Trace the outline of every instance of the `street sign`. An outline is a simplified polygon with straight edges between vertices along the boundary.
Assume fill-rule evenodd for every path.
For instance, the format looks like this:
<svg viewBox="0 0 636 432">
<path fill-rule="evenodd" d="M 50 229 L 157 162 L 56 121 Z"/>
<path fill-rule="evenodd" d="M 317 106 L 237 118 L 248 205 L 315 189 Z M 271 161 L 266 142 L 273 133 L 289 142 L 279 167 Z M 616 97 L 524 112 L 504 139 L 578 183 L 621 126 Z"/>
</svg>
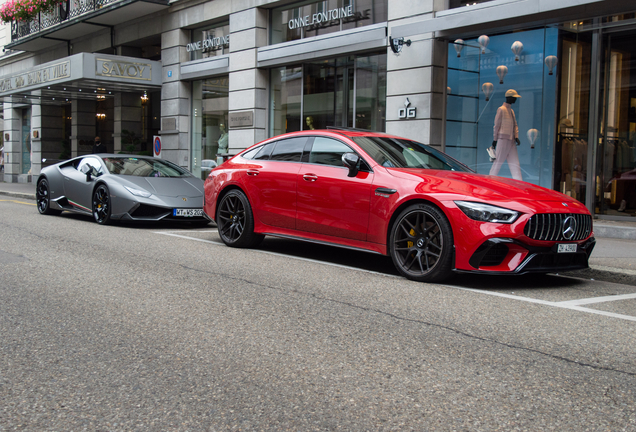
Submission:
<svg viewBox="0 0 636 432">
<path fill-rule="evenodd" d="M 159 158 L 161 158 L 162 147 L 161 136 L 153 136 L 153 156 Z"/>
</svg>

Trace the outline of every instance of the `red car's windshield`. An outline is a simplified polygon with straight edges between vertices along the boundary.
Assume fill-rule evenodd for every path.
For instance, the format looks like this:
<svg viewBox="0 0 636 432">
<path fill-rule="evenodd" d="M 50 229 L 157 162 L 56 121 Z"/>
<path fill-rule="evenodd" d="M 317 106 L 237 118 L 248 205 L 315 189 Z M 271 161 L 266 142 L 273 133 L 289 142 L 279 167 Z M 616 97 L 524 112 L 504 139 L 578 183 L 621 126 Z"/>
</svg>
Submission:
<svg viewBox="0 0 636 432">
<path fill-rule="evenodd" d="M 417 168 L 458 171 L 475 172 L 465 165 L 445 154 L 433 148 L 417 142 L 408 140 L 386 137 L 362 136 L 358 136 L 350 138 L 359 146 L 371 157 L 379 164 L 385 167 L 408 168 Z"/>
</svg>

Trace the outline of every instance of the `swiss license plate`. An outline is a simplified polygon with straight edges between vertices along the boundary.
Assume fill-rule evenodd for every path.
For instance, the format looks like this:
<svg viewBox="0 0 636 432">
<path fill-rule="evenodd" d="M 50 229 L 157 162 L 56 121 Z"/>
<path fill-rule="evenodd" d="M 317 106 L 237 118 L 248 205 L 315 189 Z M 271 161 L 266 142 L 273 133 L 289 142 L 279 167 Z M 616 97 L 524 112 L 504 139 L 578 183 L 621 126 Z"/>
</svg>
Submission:
<svg viewBox="0 0 636 432">
<path fill-rule="evenodd" d="M 203 209 L 179 209 L 175 208 L 174 210 L 173 208 L 173 216 L 182 217 L 198 217 L 203 216 Z"/>
<path fill-rule="evenodd" d="M 577 251 L 577 244 L 558 244 L 558 248 L 557 252 L 560 253 L 576 253 Z"/>
</svg>

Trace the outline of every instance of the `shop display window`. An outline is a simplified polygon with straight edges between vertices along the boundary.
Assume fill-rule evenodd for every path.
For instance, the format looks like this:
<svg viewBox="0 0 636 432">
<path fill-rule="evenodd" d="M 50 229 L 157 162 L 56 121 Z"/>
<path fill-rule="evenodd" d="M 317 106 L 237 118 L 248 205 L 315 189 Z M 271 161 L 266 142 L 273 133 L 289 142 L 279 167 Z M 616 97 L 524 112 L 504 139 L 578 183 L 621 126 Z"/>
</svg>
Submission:
<svg viewBox="0 0 636 432">
<path fill-rule="evenodd" d="M 599 122 L 600 126 L 598 145 L 596 151 L 597 172 L 595 196 L 596 200 L 595 212 L 610 216 L 636 216 L 636 49 L 634 42 L 636 31 L 632 30 L 605 34 L 603 38 L 603 60 L 601 66 L 601 82 Z"/>
<path fill-rule="evenodd" d="M 386 92 L 387 58 L 386 53 L 353 57 L 344 57 L 309 63 L 299 66 L 274 69 L 271 73 L 270 98 L 271 102 L 270 119 L 270 135 L 274 136 L 286 132 L 316 129 L 321 129 L 331 126 L 353 127 L 384 132 L 386 120 Z"/>
<path fill-rule="evenodd" d="M 223 161 L 223 154 L 227 154 L 229 149 L 228 132 L 228 108 L 229 76 L 223 76 L 193 82 L 192 111 L 192 142 L 191 149 L 192 153 L 191 172 L 195 175 L 205 179 L 212 168 Z"/>
<path fill-rule="evenodd" d="M 557 77 L 552 60 L 558 56 L 558 30 L 550 28 L 541 29 L 463 40 L 451 41 L 448 46 L 447 111 L 445 152 L 483 174 L 489 174 L 493 165 L 486 150 L 493 145 L 495 119 L 499 108 L 506 102 L 506 91 L 515 90 L 519 96 L 511 106 L 517 122 L 520 145 L 515 147 L 518 156 L 522 180 L 546 187 L 551 188 L 556 119 L 556 99 Z M 506 160 L 496 175 L 512 178 L 513 174 Z"/>
<path fill-rule="evenodd" d="M 373 0 L 326 0 L 317 2 L 313 0 L 273 9 L 271 15 L 271 23 L 270 44 L 285 42 L 347 30 L 387 21 L 388 0 L 377 1 Z"/>
</svg>

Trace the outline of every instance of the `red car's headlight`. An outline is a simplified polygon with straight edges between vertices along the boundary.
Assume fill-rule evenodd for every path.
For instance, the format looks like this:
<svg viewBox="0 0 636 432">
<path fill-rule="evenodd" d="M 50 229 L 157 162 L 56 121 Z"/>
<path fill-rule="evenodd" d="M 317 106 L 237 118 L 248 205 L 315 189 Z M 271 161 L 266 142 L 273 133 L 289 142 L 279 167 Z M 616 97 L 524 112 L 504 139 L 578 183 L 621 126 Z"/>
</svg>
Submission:
<svg viewBox="0 0 636 432">
<path fill-rule="evenodd" d="M 454 201 L 457 206 L 471 219 L 483 222 L 504 223 L 509 224 L 514 222 L 519 217 L 520 213 L 516 211 L 504 208 L 482 203 L 466 201 Z"/>
</svg>

